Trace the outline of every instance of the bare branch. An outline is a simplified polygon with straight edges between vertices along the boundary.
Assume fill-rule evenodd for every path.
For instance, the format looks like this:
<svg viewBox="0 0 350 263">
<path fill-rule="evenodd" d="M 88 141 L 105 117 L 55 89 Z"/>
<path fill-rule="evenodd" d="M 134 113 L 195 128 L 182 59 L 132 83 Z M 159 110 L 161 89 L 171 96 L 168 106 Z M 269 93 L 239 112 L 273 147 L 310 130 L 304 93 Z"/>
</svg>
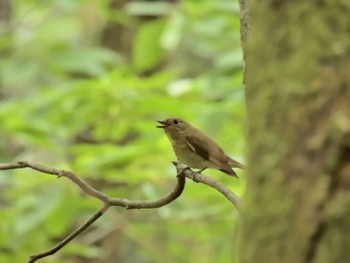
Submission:
<svg viewBox="0 0 350 263">
<path fill-rule="evenodd" d="M 195 172 L 190 169 L 185 165 L 181 163 L 173 162 L 176 167 L 177 171 L 183 171 L 183 174 L 188 178 L 192 179 L 193 181 L 202 183 L 207 185 L 217 190 L 218 191 L 228 199 L 236 208 L 239 212 L 241 209 L 241 202 L 238 196 L 237 196 L 229 189 L 223 184 L 220 182 L 210 177 L 208 177 L 200 173 Z"/>
<path fill-rule="evenodd" d="M 177 183 L 173 190 L 161 198 L 156 200 L 132 200 L 121 198 L 117 198 L 109 197 L 92 187 L 85 181 L 71 172 L 52 168 L 28 162 L 19 162 L 17 163 L 0 164 L 0 170 L 4 170 L 26 168 L 30 168 L 37 171 L 48 174 L 55 175 L 59 177 L 66 177 L 78 186 L 83 191 L 87 194 L 96 198 L 103 202 L 104 206 L 94 215 L 89 220 L 54 247 L 42 253 L 32 255 L 27 263 L 33 263 L 40 259 L 54 254 L 61 249 L 91 225 L 99 218 L 112 206 L 120 206 L 129 209 L 141 209 L 158 208 L 170 203 L 180 196 L 184 189 L 185 185 L 185 177 L 189 178 L 197 182 L 200 182 L 214 188 L 222 194 L 240 211 L 240 199 L 224 185 L 216 180 L 193 171 L 190 168 L 183 164 L 174 162 L 177 170 Z"/>
<path fill-rule="evenodd" d="M 86 222 L 80 227 L 55 246 L 52 248 L 44 252 L 30 256 L 28 263 L 33 263 L 40 259 L 54 254 L 62 248 L 80 234 L 91 225 L 107 211 L 111 206 L 107 204 L 106 204 Z"/>
<path fill-rule="evenodd" d="M 100 210 L 85 223 L 53 248 L 41 253 L 32 255 L 27 263 L 33 263 L 40 259 L 54 254 L 62 248 L 86 229 L 98 219 L 111 206 L 119 206 L 127 208 L 125 209 L 158 208 L 170 203 L 180 196 L 184 189 L 185 185 L 185 178 L 183 173 L 178 173 L 177 179 L 177 183 L 173 190 L 163 197 L 156 200 L 136 200 L 136 201 L 120 198 L 114 198 L 106 196 L 104 193 L 98 191 L 92 187 L 82 179 L 71 172 L 47 167 L 37 164 L 25 162 L 0 164 L 0 170 L 4 170 L 26 168 L 26 167 L 43 173 L 55 175 L 59 177 L 65 177 L 69 179 L 79 187 L 86 193 L 102 201 L 104 204 L 103 208 Z"/>
<path fill-rule="evenodd" d="M 180 173 L 177 179 L 177 184 L 173 190 L 165 196 L 159 199 L 155 200 L 131 200 L 122 198 L 118 198 L 108 197 L 103 193 L 90 186 L 86 181 L 71 172 L 47 167 L 37 164 L 25 162 L 22 162 L 6 164 L 0 164 L 0 170 L 4 170 L 13 169 L 23 168 L 27 167 L 37 171 L 49 174 L 56 175 L 60 177 L 65 177 L 69 179 L 78 186 L 82 190 L 86 193 L 102 201 L 102 202 L 111 206 L 119 206 L 124 207 L 128 209 L 143 209 L 158 208 L 167 204 L 171 202 L 181 195 L 185 185 L 185 178 Z"/>
</svg>

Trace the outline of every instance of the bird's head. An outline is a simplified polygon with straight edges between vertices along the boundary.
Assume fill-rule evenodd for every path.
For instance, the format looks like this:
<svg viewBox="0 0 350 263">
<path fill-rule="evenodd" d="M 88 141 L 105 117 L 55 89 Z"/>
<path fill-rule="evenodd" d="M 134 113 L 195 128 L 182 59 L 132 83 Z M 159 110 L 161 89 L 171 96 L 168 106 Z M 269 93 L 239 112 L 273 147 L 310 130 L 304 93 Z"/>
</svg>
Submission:
<svg viewBox="0 0 350 263">
<path fill-rule="evenodd" d="M 162 124 L 156 127 L 164 129 L 167 134 L 171 137 L 174 138 L 179 136 L 183 136 L 186 131 L 187 130 L 191 127 L 190 124 L 189 124 L 181 119 L 177 118 L 167 118 L 169 119 L 161 120 L 156 121 Z"/>
</svg>

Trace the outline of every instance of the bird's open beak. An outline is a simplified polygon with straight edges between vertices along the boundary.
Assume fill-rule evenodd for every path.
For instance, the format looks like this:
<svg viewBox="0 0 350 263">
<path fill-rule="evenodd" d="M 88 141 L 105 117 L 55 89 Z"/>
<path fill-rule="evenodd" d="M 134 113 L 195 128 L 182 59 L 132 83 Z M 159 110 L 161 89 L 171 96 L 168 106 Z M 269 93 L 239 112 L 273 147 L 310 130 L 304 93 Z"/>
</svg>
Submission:
<svg viewBox="0 0 350 263">
<path fill-rule="evenodd" d="M 166 127 L 165 122 L 166 121 L 157 120 L 158 123 L 163 124 L 155 127 L 159 128 L 165 128 Z"/>
</svg>

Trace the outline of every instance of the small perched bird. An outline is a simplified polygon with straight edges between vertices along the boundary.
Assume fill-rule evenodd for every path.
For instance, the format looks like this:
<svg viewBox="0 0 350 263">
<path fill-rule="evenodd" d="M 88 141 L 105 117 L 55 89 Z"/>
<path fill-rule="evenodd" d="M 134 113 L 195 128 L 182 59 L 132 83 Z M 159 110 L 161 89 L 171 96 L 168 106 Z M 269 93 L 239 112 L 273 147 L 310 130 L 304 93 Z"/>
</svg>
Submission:
<svg viewBox="0 0 350 263">
<path fill-rule="evenodd" d="M 163 125 L 156 127 L 163 128 L 173 147 L 175 153 L 179 161 L 193 168 L 201 169 L 200 172 L 208 168 L 217 169 L 231 176 L 238 177 L 231 167 L 244 169 L 244 165 L 226 155 L 225 153 L 217 143 L 205 134 L 188 123 L 178 118 L 170 118 L 165 120 L 158 120 L 158 122 Z"/>
</svg>

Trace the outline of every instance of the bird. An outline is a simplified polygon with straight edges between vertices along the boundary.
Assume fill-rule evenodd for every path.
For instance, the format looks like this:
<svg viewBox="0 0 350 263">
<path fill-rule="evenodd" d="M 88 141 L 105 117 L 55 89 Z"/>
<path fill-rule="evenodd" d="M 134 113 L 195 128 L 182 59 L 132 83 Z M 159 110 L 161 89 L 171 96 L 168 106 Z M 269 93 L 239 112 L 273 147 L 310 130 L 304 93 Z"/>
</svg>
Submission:
<svg viewBox="0 0 350 263">
<path fill-rule="evenodd" d="M 183 163 L 191 168 L 200 169 L 199 173 L 208 168 L 219 170 L 231 176 L 238 177 L 236 173 L 232 168 L 237 168 L 244 169 L 244 165 L 228 156 L 218 144 L 212 139 L 201 131 L 180 118 L 170 118 L 163 120 L 156 121 L 162 125 L 157 126 L 157 128 L 162 128 L 170 141 L 178 161 Z"/>
</svg>

